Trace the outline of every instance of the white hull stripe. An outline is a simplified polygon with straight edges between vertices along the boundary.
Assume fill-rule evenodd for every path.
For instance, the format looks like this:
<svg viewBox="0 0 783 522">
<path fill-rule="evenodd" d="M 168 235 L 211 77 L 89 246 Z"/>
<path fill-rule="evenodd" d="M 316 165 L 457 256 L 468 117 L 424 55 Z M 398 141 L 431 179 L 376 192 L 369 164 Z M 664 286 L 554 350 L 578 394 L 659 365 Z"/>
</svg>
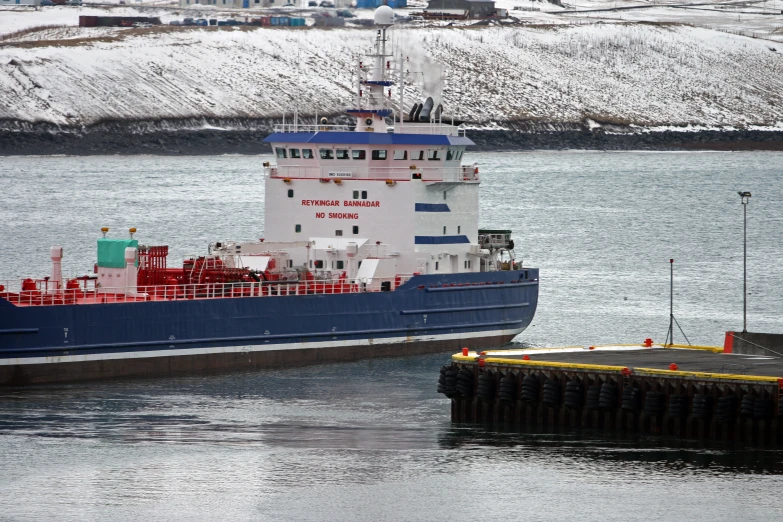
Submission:
<svg viewBox="0 0 783 522">
<path fill-rule="evenodd" d="M 370 347 L 378 345 L 461 339 L 468 339 L 480 337 L 494 337 L 520 334 L 523 329 L 511 329 L 474 332 L 413 336 L 390 337 L 375 339 L 366 339 L 312 342 L 304 343 L 281 343 L 277 344 L 265 343 L 256 345 L 194 348 L 153 350 L 149 351 L 130 351 L 110 353 L 65 355 L 56 356 L 0 359 L 0 366 L 29 365 L 76 362 L 99 361 L 125 359 L 163 357 L 193 355 L 204 355 L 220 353 L 243 353 L 305 349 L 316 348 L 327 348 L 365 346 Z"/>
</svg>

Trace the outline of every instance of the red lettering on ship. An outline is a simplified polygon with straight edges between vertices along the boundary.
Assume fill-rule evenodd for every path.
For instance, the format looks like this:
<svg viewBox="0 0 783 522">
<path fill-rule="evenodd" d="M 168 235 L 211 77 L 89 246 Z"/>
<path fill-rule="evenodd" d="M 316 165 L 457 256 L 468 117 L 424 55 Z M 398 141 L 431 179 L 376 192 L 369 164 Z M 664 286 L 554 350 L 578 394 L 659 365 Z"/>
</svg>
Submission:
<svg viewBox="0 0 783 522">
<path fill-rule="evenodd" d="M 344 219 L 359 220 L 359 213 L 335 213 L 331 212 L 327 215 L 323 212 L 316 212 L 314 216 L 318 219 L 328 218 L 331 219 Z"/>
<path fill-rule="evenodd" d="M 302 206 L 340 206 L 339 200 L 302 200 Z"/>
<path fill-rule="evenodd" d="M 343 206 L 348 207 L 379 207 L 380 205 L 379 201 L 357 200 L 343 200 Z"/>
</svg>

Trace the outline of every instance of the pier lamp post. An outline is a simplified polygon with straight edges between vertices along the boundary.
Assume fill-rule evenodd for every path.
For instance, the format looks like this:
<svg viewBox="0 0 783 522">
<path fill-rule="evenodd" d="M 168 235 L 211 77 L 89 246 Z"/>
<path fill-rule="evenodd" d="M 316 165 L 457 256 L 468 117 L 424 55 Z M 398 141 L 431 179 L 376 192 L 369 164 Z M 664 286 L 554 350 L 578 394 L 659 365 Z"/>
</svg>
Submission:
<svg viewBox="0 0 783 522">
<path fill-rule="evenodd" d="M 744 235 L 743 271 L 743 333 L 747 333 L 747 205 L 751 196 L 751 193 L 747 191 L 739 191 L 738 193 L 741 198 L 741 202 L 743 206 Z"/>
</svg>

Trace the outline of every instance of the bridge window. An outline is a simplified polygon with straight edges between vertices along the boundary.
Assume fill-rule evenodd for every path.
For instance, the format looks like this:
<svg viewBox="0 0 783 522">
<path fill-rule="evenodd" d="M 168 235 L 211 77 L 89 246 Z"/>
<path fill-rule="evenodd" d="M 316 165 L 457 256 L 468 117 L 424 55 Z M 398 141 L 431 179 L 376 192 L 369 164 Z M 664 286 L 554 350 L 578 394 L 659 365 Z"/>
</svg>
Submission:
<svg viewBox="0 0 783 522">
<path fill-rule="evenodd" d="M 436 262 L 435 265 L 435 269 L 436 271 L 439 270 L 439 262 Z"/>
<path fill-rule="evenodd" d="M 293 198 L 294 196 L 294 190 L 289 188 L 287 192 L 288 198 Z"/>
<path fill-rule="evenodd" d="M 368 194 L 367 191 L 362 191 L 361 194 L 361 199 L 366 200 L 368 198 Z"/>
<path fill-rule="evenodd" d="M 372 160 L 386 160 L 387 158 L 387 151 L 385 150 L 373 150 L 372 153 Z"/>
<path fill-rule="evenodd" d="M 296 224 L 295 227 L 295 232 L 297 233 L 301 233 L 302 229 L 302 228 L 301 224 Z"/>
<path fill-rule="evenodd" d="M 337 260 L 336 263 L 336 269 L 344 269 L 344 261 L 342 260 Z"/>
<path fill-rule="evenodd" d="M 454 159 L 455 153 L 455 152 L 450 149 L 447 149 L 446 158 L 447 161 Z"/>
<path fill-rule="evenodd" d="M 395 150 L 393 156 L 395 160 L 407 160 L 407 151 L 403 150 Z"/>
<path fill-rule="evenodd" d="M 428 150 L 427 157 L 428 160 L 436 161 L 440 159 L 438 150 Z"/>
<path fill-rule="evenodd" d="M 461 232 L 461 226 L 458 226 L 457 233 L 460 234 Z"/>
<path fill-rule="evenodd" d="M 320 154 L 320 158 L 323 160 L 330 159 L 334 159 L 334 150 L 330 149 L 321 149 L 319 150 Z"/>
<path fill-rule="evenodd" d="M 276 148 L 276 152 L 277 158 L 282 158 L 280 159 L 286 158 L 286 149 L 281 147 L 277 147 L 279 148 Z"/>
<path fill-rule="evenodd" d="M 337 149 L 336 152 L 336 159 L 342 159 L 346 160 L 349 159 L 349 151 L 345 149 Z"/>
<path fill-rule="evenodd" d="M 295 159 L 299 159 L 300 157 L 300 150 L 295 148 L 291 149 L 289 149 L 289 152 L 290 158 Z"/>
<path fill-rule="evenodd" d="M 355 235 L 359 233 L 359 227 L 358 225 L 354 225 L 352 228 L 352 231 Z"/>
<path fill-rule="evenodd" d="M 354 190 L 353 193 L 353 199 L 359 199 L 359 192 L 358 190 Z"/>
<path fill-rule="evenodd" d="M 362 160 L 366 159 L 366 151 L 364 150 L 353 150 L 352 153 L 352 158 L 355 160 Z"/>
<path fill-rule="evenodd" d="M 315 263 L 315 267 L 316 269 L 320 269 L 324 268 L 324 261 L 322 260 L 316 260 Z"/>
<path fill-rule="evenodd" d="M 341 230 L 335 230 L 335 236 L 338 237 L 342 236 L 343 235 L 343 231 Z"/>
<path fill-rule="evenodd" d="M 312 149 L 302 149 L 302 158 L 305 159 L 313 159 L 313 154 Z"/>
<path fill-rule="evenodd" d="M 445 226 L 443 226 L 443 235 L 446 235 L 447 231 L 447 227 Z"/>
</svg>

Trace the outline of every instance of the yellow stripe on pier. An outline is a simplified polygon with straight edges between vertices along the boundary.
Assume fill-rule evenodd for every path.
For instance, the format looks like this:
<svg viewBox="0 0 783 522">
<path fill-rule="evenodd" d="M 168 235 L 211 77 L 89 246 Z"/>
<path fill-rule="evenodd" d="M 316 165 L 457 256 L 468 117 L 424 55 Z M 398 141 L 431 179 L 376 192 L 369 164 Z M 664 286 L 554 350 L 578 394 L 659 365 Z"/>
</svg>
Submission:
<svg viewBox="0 0 783 522">
<path fill-rule="evenodd" d="M 478 363 L 479 359 L 483 360 L 484 364 L 495 365 L 522 366 L 532 368 L 541 368 L 565 370 L 586 371 L 622 374 L 630 370 L 632 375 L 639 376 L 719 380 L 774 384 L 779 384 L 781 377 L 775 376 L 689 371 L 613 365 L 591 364 L 521 359 L 524 354 L 534 355 L 539 358 L 546 356 L 546 352 L 557 353 L 558 348 L 527 348 L 519 350 L 511 350 L 518 358 L 498 357 L 505 351 L 484 352 L 484 356 L 471 351 L 467 356 L 460 353 L 452 355 L 452 361 L 464 363 Z M 712 346 L 705 346 L 683 345 L 657 345 L 657 349 L 690 349 L 718 353 L 723 352 L 723 348 Z M 601 353 L 610 348 L 630 348 L 637 347 L 645 350 L 640 344 L 614 344 L 612 345 L 596 345 L 592 347 L 590 351 L 581 351 L 577 353 L 595 353 L 592 348 Z M 573 352 L 573 348 L 585 348 L 583 347 L 564 347 L 562 353 Z M 622 350 L 618 352 L 618 360 L 622 358 Z"/>
</svg>

